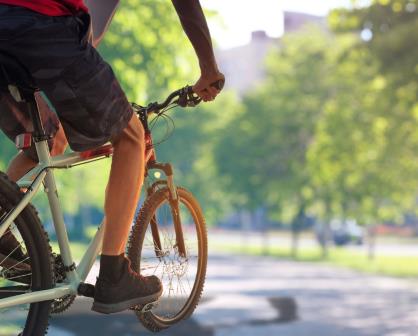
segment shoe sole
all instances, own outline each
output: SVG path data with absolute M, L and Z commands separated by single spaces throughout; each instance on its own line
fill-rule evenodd
M 157 301 L 162 294 L 163 290 L 164 289 L 160 289 L 159 291 L 153 294 L 143 297 L 137 298 L 116 303 L 108 304 L 98 302 L 94 301 L 91 309 L 96 312 L 106 314 L 121 312 L 135 306 L 140 305 L 145 305 Z

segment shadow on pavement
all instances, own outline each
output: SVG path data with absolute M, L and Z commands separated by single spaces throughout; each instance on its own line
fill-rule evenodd
M 119 335 L 117 336 L 140 335 L 153 335 L 155 334 L 145 329 L 132 311 L 128 311 L 116 314 L 108 315 L 103 315 L 95 313 L 90 310 L 91 304 L 91 300 L 85 299 L 79 299 L 64 315 L 56 315 L 51 318 L 51 330 L 50 335 L 60 336 L 60 332 L 65 335 L 89 336 L 93 334 L 102 336 Z M 278 314 L 274 318 L 266 319 L 249 319 L 240 325 L 257 326 L 275 324 L 279 324 L 293 321 L 297 319 L 297 306 L 295 301 L 289 297 L 278 297 L 269 299 L 270 304 Z M 214 327 L 209 326 L 201 326 L 195 319 L 191 318 L 178 324 L 172 328 L 158 333 L 161 335 L 181 336 L 189 335 L 210 336 L 215 335 Z M 228 328 L 232 325 L 219 323 L 215 328 Z M 202 302 L 210 302 L 211 298 L 206 297 Z M 235 309 L 235 315 L 240 313 Z M 222 314 L 221 308 L 218 312 Z
M 68 332 L 64 335 L 89 336 L 93 335 L 104 336 L 152 335 L 156 334 L 145 329 L 132 311 L 128 311 L 116 314 L 108 315 L 102 315 L 91 311 L 90 309 L 92 302 L 86 299 L 79 299 L 68 311 L 61 315 L 56 315 L 51 318 L 50 323 L 52 330 L 56 329 Z M 212 328 L 199 326 L 197 322 L 191 319 L 185 321 L 177 324 L 175 328 L 170 329 L 157 333 L 160 335 L 181 336 L 188 335 L 211 336 L 215 334 Z M 48 335 L 57 336 L 60 333 L 56 332 Z

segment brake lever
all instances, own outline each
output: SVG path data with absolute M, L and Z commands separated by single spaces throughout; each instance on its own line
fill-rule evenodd
M 174 102 L 177 104 L 182 107 L 193 107 L 200 103 L 201 99 L 195 94 L 190 86 L 186 86 L 180 91 L 178 99 Z
M 178 104 L 180 107 L 184 107 L 183 108 L 188 106 L 188 97 L 187 92 L 184 92 L 182 91 L 179 96 L 179 97 L 174 103 Z
M 194 107 L 199 104 L 202 100 L 198 95 L 193 92 L 189 93 L 188 92 L 188 97 L 187 106 Z

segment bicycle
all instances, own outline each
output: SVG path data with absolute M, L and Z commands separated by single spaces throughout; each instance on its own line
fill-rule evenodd
M 103 229 L 101 224 L 78 265 L 73 260 L 53 173 L 54 169 L 66 169 L 110 157 L 112 153 L 112 146 L 108 143 L 96 149 L 83 152 L 73 152 L 54 157 L 50 156 L 47 141 L 50 137 L 44 132 L 34 95 L 38 89 L 24 66 L 8 55 L 0 53 L 0 87 L 6 88 L 16 100 L 27 103 L 35 132 L 18 137 L 19 149 L 27 147 L 31 137 L 35 143 L 40 163 L 19 180 L 17 184 L 10 181 L 4 173 L 0 173 L 0 238 L 9 237 L 18 241 L 18 246 L 7 254 L 0 254 L 0 335 L 43 335 L 47 330 L 50 313 L 62 312 L 69 307 L 77 295 L 89 297 L 94 297 L 94 286 L 84 282 L 100 251 L 103 235 Z M 196 106 L 202 100 L 192 93 L 191 87 L 187 86 L 172 93 L 162 104 L 152 103 L 145 107 L 132 103 L 132 107 L 144 126 L 146 137 L 146 194 L 144 203 L 134 221 L 127 246 L 127 255 L 131 260 L 133 269 L 145 275 L 157 274 L 163 283 L 164 291 L 158 302 L 132 308 L 145 327 L 152 331 L 160 331 L 190 316 L 196 308 L 202 293 L 205 280 L 207 261 L 207 236 L 204 217 L 198 202 L 189 191 L 175 185 L 172 166 L 168 163 L 157 163 L 148 117 L 152 115 L 161 116 L 172 106 Z M 43 183 L 47 195 L 60 252 L 53 255 L 47 234 L 31 202 Z M 224 83 L 213 83 L 221 88 Z M 153 177 L 161 175 L 154 181 Z

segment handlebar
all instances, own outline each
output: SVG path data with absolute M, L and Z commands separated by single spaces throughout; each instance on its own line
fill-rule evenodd
M 138 114 L 142 114 L 149 115 L 154 113 L 159 114 L 161 110 L 166 108 L 172 104 L 176 104 L 182 107 L 193 107 L 199 104 L 203 100 L 195 94 L 191 86 L 188 85 L 184 87 L 171 93 L 162 104 L 156 102 L 150 103 L 147 107 L 143 107 L 133 103 L 132 104 Z M 211 86 L 221 91 L 224 85 L 224 80 L 219 80 L 211 84 Z

